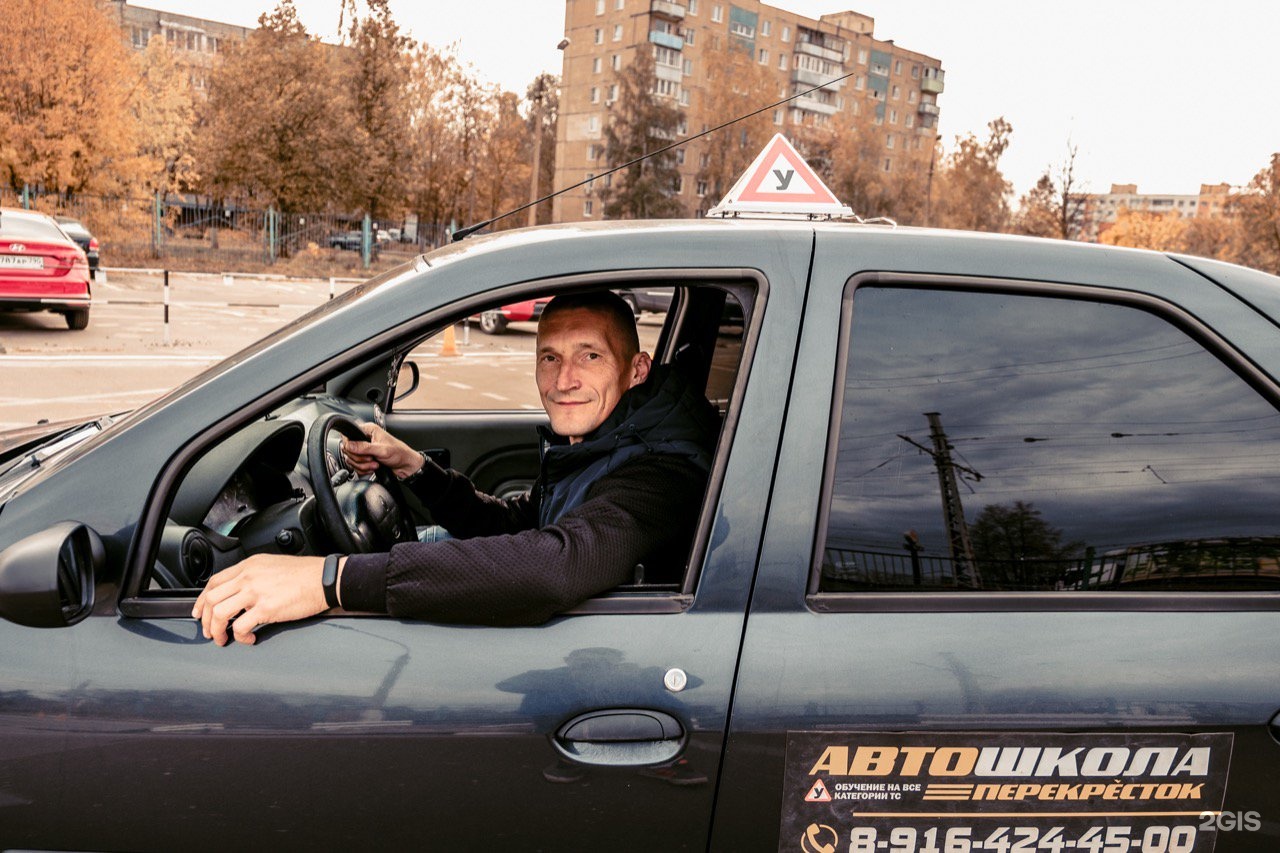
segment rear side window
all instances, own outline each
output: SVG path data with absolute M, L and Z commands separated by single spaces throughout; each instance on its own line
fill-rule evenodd
M 828 502 L 818 592 L 909 591 L 1259 590 L 1280 588 L 1280 416 L 1274 406 L 1197 340 L 1163 318 L 1131 306 L 1044 296 L 863 286 L 854 295 L 833 465 L 829 462 Z

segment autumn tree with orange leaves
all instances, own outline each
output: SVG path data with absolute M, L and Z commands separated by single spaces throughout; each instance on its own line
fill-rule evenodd
M 146 168 L 139 156 L 138 128 L 130 108 L 139 79 L 115 21 L 92 0 L 5 0 L 0 20 L 0 180 L 16 191 L 27 185 L 62 194 L 116 192 L 136 182 Z

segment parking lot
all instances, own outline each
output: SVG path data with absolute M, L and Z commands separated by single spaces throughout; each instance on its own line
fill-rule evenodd
M 109 272 L 94 283 L 94 304 L 88 329 L 70 333 L 59 314 L 0 314 L 0 430 L 129 410 L 157 397 L 271 331 L 356 284 L 356 280 L 310 280 L 171 273 L 169 319 L 166 332 L 162 276 L 157 272 Z M 502 336 L 486 336 L 473 324 L 459 324 L 454 332 L 456 355 L 442 354 L 443 341 L 436 337 L 412 355 L 421 368 L 422 386 L 404 404 L 412 407 L 508 409 L 541 408 L 530 377 L 535 324 L 514 322 Z M 651 349 L 659 330 L 659 318 L 648 314 L 640 324 L 642 343 Z

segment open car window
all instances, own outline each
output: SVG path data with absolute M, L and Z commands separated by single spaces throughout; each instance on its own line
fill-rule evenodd
M 339 448 L 341 435 L 327 430 L 315 448 L 314 432 L 333 415 L 352 424 L 378 419 L 394 435 L 446 467 L 462 472 L 483 492 L 507 499 L 529 490 L 540 470 L 537 426 L 546 423 L 534 379 L 536 321 L 511 320 L 499 335 L 480 331 L 476 316 L 512 304 L 508 299 L 459 316 L 445 317 L 424 337 L 420 333 L 360 365 L 341 365 L 331 376 L 218 440 L 194 461 L 171 496 L 163 536 L 137 600 L 171 600 L 176 590 L 190 597 L 215 573 L 259 552 L 311 556 L 348 551 L 318 501 L 317 484 L 336 494 L 338 505 L 350 504 L 349 490 L 362 487 L 344 469 Z M 676 365 L 711 402 L 723 425 L 741 388 L 747 323 L 752 307 L 752 282 L 663 282 L 650 287 L 609 287 L 638 308 L 641 347 L 652 354 L 655 364 Z M 687 564 L 663 567 L 661 584 L 646 581 L 642 570 L 623 591 L 687 595 L 696 585 L 697 542 L 691 542 Z M 425 527 L 434 521 L 411 495 L 407 500 L 413 526 Z M 548 301 L 556 290 L 529 292 L 529 302 Z M 717 460 L 728 445 L 722 429 Z M 717 487 L 714 469 L 707 496 Z

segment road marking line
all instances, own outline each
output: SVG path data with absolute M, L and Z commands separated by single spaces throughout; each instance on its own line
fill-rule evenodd
M 191 364 L 210 363 L 222 360 L 227 356 L 217 355 L 181 355 L 175 354 L 139 355 L 69 354 L 27 355 L 8 354 L 0 356 L 0 365 L 24 363 L 60 363 L 75 362 L 116 364 L 122 362 L 191 363 Z
M 498 401 L 509 401 L 508 397 L 498 394 L 490 392 L 481 392 L 481 396 L 482 396 Z
M 461 390 L 473 390 L 473 387 L 469 385 L 452 381 L 445 383 L 451 387 Z
M 141 389 L 73 396 L 61 395 L 55 400 L 22 398 L 0 398 L 0 403 L 7 405 L 32 407 L 37 406 L 46 406 L 53 402 L 59 404 L 140 397 L 150 400 L 172 390 L 172 386 L 152 389 Z

